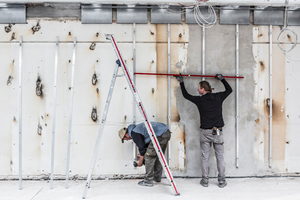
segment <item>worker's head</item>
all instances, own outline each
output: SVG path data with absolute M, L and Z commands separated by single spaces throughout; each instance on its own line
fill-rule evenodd
M 199 94 L 203 94 L 210 93 L 212 92 L 213 88 L 212 89 L 209 83 L 210 82 L 205 81 L 201 81 L 198 86 L 198 90 Z
M 133 139 L 129 136 L 128 131 L 128 130 L 125 126 L 124 128 L 120 129 L 118 133 L 120 138 L 122 142 L 123 144 L 124 142 L 124 140 L 128 140 Z

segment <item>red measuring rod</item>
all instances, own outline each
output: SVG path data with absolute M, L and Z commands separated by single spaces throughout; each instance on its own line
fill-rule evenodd
M 155 75 L 170 76 L 180 76 L 180 74 L 171 74 L 155 73 L 133 73 L 136 75 Z M 201 77 L 214 78 L 217 76 L 213 75 L 195 75 L 181 74 L 182 76 L 193 77 Z M 225 78 L 241 78 L 241 79 L 245 77 L 237 76 L 222 76 Z

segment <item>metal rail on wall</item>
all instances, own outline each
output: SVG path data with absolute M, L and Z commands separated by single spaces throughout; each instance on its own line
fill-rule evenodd
M 270 29 L 269 32 L 270 41 L 269 46 L 269 52 L 270 50 L 269 59 L 270 64 L 269 73 L 269 166 L 271 169 L 272 165 L 272 106 L 273 108 L 272 101 L 272 66 L 272 25 L 270 25 L 269 28 Z
M 167 83 L 168 87 L 168 91 L 167 104 L 167 124 L 170 131 L 171 129 L 171 105 L 170 107 L 171 101 L 171 78 L 169 75 L 168 78 Z M 171 69 L 170 52 L 171 51 L 170 44 L 170 24 L 168 24 L 167 32 L 168 36 L 168 74 L 170 73 Z M 169 140 L 168 145 L 168 164 L 170 164 L 171 156 L 171 144 Z
M 56 43 L 55 59 L 54 70 L 54 79 L 53 96 L 53 111 L 52 128 L 52 142 L 51 159 L 51 172 L 50 185 L 50 189 L 53 189 L 53 182 L 54 164 L 54 156 L 55 138 L 55 130 L 56 110 L 56 106 L 57 88 L 57 76 L 58 58 L 58 44 L 59 40 L 57 36 Z
M 22 59 L 23 53 L 22 48 L 23 40 L 22 36 L 20 36 L 19 43 L 19 189 L 22 190 Z
M 235 153 L 235 160 L 236 168 L 240 167 L 239 166 L 239 79 L 236 79 L 236 86 L 235 103 L 235 110 L 236 114 L 235 121 L 235 148 L 236 146 Z M 236 75 L 238 78 L 239 74 L 239 26 L 237 23 L 236 28 Z
M 73 102 L 74 84 L 74 77 L 76 52 L 76 36 L 74 39 L 73 47 L 72 64 L 71 80 L 71 84 L 70 91 L 71 92 L 70 97 L 69 114 L 69 120 L 68 135 L 68 139 L 67 156 L 66 174 L 66 180 L 65 187 L 67 190 L 68 186 L 69 172 L 70 154 L 71 137 L 72 127 L 72 120 Z

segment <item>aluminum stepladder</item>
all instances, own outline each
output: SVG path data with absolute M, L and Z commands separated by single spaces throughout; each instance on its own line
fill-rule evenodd
M 180 194 L 177 188 L 174 180 L 166 160 L 164 156 L 154 131 L 150 122 L 148 119 L 146 112 L 138 94 L 125 62 L 121 54 L 118 46 L 113 35 L 111 34 L 105 34 L 106 39 L 110 40 L 112 44 L 118 59 L 115 67 L 113 77 L 111 82 L 109 91 L 104 110 L 99 130 L 96 142 L 90 167 L 82 199 L 86 199 L 87 190 L 90 186 L 91 178 L 96 162 L 98 153 L 98 149 L 100 140 L 106 120 L 108 110 L 110 102 L 116 79 L 118 71 L 118 67 L 122 67 L 123 73 L 126 79 L 131 90 L 138 108 L 143 117 L 144 123 L 152 142 L 158 156 L 160 162 L 164 170 L 166 176 L 176 196 Z

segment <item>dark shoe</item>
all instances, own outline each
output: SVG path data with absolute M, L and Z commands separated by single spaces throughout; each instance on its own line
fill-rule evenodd
M 140 181 L 139 180 L 138 185 L 142 186 L 146 186 L 151 187 L 153 186 L 153 183 L 151 182 L 146 182 L 143 180 L 144 181 Z
M 208 180 L 206 179 L 201 179 L 200 184 L 204 187 L 208 187 Z
M 161 182 L 161 177 L 159 178 L 155 178 L 154 176 L 154 181 L 157 182 Z
M 223 181 L 219 181 L 218 187 L 219 186 L 220 188 L 224 188 L 227 184 L 227 181 L 225 180 Z

